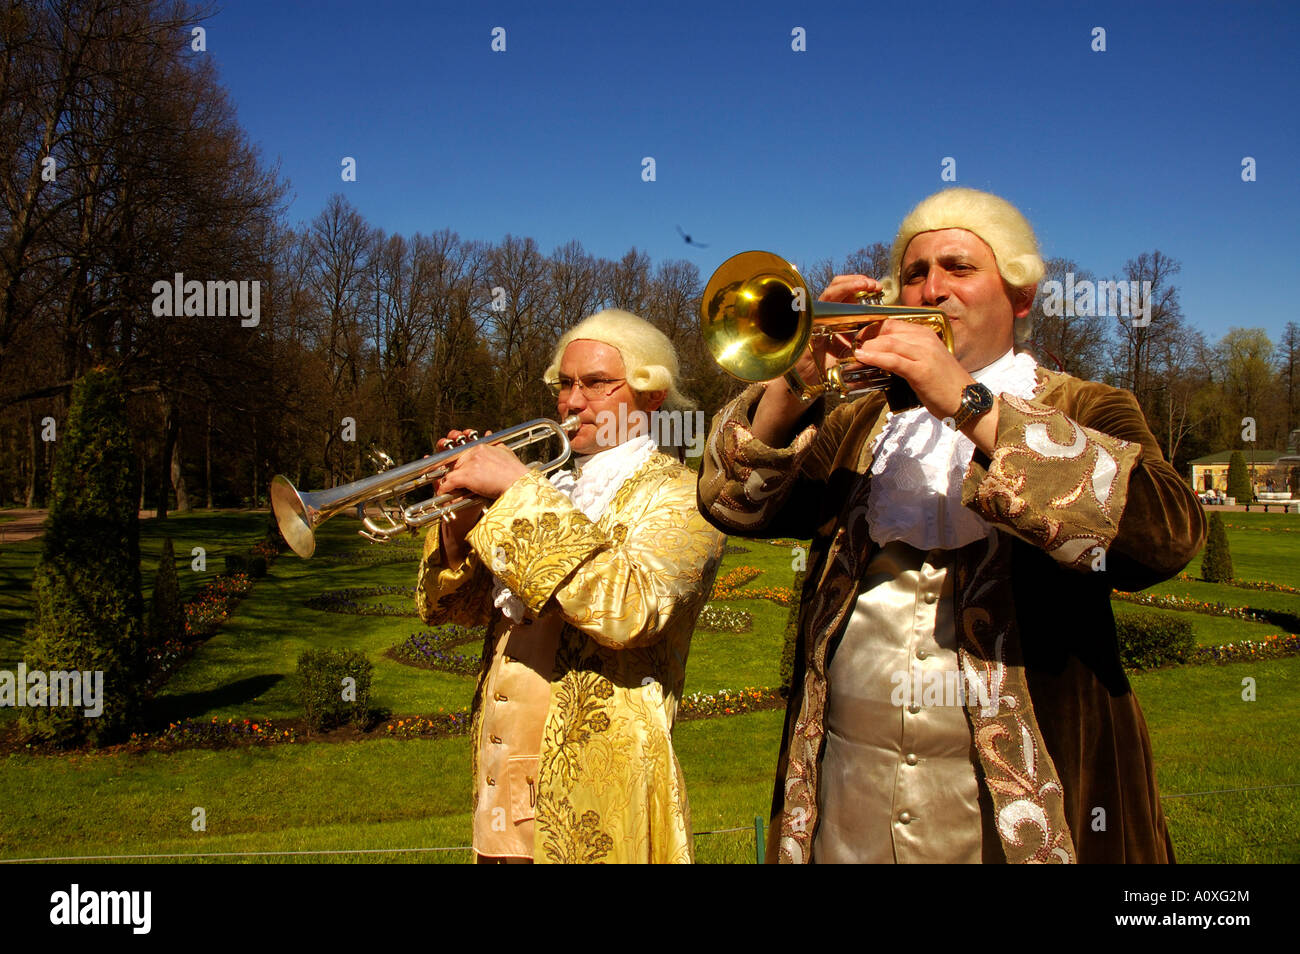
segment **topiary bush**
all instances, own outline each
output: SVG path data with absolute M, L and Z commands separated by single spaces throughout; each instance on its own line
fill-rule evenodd
M 125 738 L 136 720 L 146 679 L 137 512 L 140 495 L 137 462 L 127 421 L 126 395 L 119 376 L 109 369 L 97 368 L 84 375 L 73 387 L 67 425 L 57 444 L 57 457 L 52 476 L 51 505 L 33 582 L 36 612 L 27 634 L 29 648 L 24 659 L 29 672 L 102 672 L 99 715 L 85 715 L 88 706 L 52 705 L 23 709 L 19 727 L 25 739 L 59 745 L 106 744 Z
M 1237 504 L 1244 504 L 1252 502 L 1253 496 L 1245 457 L 1243 451 L 1234 451 L 1230 457 L 1227 481 L 1227 495 L 1235 498 Z
M 312 730 L 321 731 L 347 722 L 362 729 L 370 722 L 370 691 L 373 666 L 362 652 L 354 650 L 326 650 L 307 650 L 298 659 L 299 696 L 306 712 L 306 719 Z
M 1127 669 L 1149 669 L 1184 663 L 1189 659 L 1195 647 L 1191 623 L 1185 620 L 1162 616 L 1128 613 L 1116 613 L 1115 620 L 1121 663 Z
M 161 647 L 169 640 L 182 640 L 185 636 L 185 612 L 180 593 L 173 544 L 170 538 L 165 538 L 155 575 L 147 626 L 148 644 L 150 648 Z
M 1233 569 L 1226 529 L 1219 512 L 1215 511 L 1210 514 L 1209 528 L 1206 546 L 1202 558 L 1201 573 L 1204 580 L 1208 582 L 1223 583 L 1232 581 Z

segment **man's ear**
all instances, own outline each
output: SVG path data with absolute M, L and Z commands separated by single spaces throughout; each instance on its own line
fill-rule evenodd
M 642 409 L 648 413 L 658 410 L 662 405 L 668 393 L 664 390 L 648 392 L 641 392 L 642 402 Z
M 1012 300 L 1014 317 L 1021 320 L 1028 315 L 1032 308 L 1037 289 L 1037 284 L 1025 288 L 1013 289 L 1013 295 Z

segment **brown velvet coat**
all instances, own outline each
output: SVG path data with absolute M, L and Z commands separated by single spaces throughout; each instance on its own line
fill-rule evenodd
M 1163 457 L 1130 393 L 1039 368 L 1036 393 L 1027 401 L 1003 394 L 993 459 L 977 453 L 963 487 L 963 502 L 998 528 L 990 539 L 965 546 L 954 564 L 959 665 L 995 690 L 993 708 L 967 708 L 980 786 L 985 861 L 1167 862 L 1174 858 L 1158 796 L 1147 728 L 1120 662 L 1109 596 L 1112 589 L 1137 590 L 1174 575 L 1197 553 L 1205 537 L 1205 516 L 1193 493 Z M 829 663 L 851 614 L 862 572 L 876 551 L 865 522 L 872 440 L 886 422 L 883 397 L 873 395 L 824 415 L 818 402 L 789 448 L 770 449 L 749 435 L 750 414 L 761 392 L 756 385 L 720 413 L 713 426 L 699 482 L 700 508 L 716 526 L 736 534 L 813 538 L 800 616 L 798 649 L 774 796 L 768 860 L 808 861 L 815 833 Z

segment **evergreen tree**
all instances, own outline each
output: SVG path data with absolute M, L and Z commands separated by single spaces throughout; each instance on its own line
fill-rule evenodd
M 1234 451 L 1229 460 L 1227 495 L 1235 498 L 1238 504 L 1250 503 L 1253 496 L 1244 453 L 1240 451 Z
M 125 393 L 119 376 L 111 370 L 96 367 L 75 384 L 65 434 L 58 440 L 50 509 L 34 579 L 36 617 L 29 629 L 26 662 L 29 673 L 58 671 L 90 673 L 90 684 L 82 683 L 84 706 L 45 706 L 23 709 L 22 725 L 27 738 L 63 745 L 117 741 L 129 730 L 138 710 L 143 673 L 143 653 L 137 510 L 139 495 L 137 463 L 127 422 Z M 87 717 L 86 710 L 97 708 L 85 697 L 95 686 L 94 672 L 103 673 L 97 700 L 103 711 Z
M 168 640 L 180 640 L 184 638 L 185 616 L 180 594 L 173 545 L 170 538 L 165 538 L 155 577 L 148 622 L 148 645 L 152 648 L 163 646 Z
M 1208 582 L 1229 582 L 1233 577 L 1233 570 L 1226 531 L 1220 513 L 1216 511 L 1210 514 L 1208 538 L 1202 559 L 1202 578 Z

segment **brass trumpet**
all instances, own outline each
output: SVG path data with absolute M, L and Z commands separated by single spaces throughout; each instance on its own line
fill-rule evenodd
M 806 401 L 830 389 L 847 398 L 882 389 L 910 395 L 910 388 L 893 374 L 846 359 L 826 371 L 819 383 L 807 384 L 794 369 L 797 361 L 814 337 L 828 338 L 837 334 L 855 335 L 869 324 L 894 319 L 923 323 L 932 328 L 951 353 L 954 344 L 947 316 L 939 309 L 841 303 L 817 301 L 793 264 L 770 252 L 752 251 L 733 255 L 714 272 L 703 295 L 701 307 L 701 334 L 719 365 L 734 377 L 747 382 L 767 381 L 783 375 L 793 391 Z M 916 399 L 891 393 L 890 406 L 897 411 Z
M 364 528 L 358 532 L 373 542 L 384 542 L 403 533 L 412 533 L 431 521 L 441 519 L 482 499 L 467 493 L 442 494 L 404 508 L 395 499 L 440 479 L 450 471 L 456 459 L 470 448 L 482 444 L 502 444 L 512 452 L 555 436 L 561 448 L 551 460 L 528 464 L 546 475 L 564 465 L 571 455 L 569 435 L 580 427 L 578 415 L 571 415 L 562 422 L 540 418 L 446 450 L 345 485 L 317 492 L 299 493 L 285 476 L 277 475 L 271 483 L 271 502 L 281 534 L 295 553 L 306 560 L 315 552 L 315 529 L 331 517 L 353 507 Z M 365 512 L 368 506 L 375 506 L 388 522 L 383 526 Z M 392 467 L 386 455 L 375 455 Z

